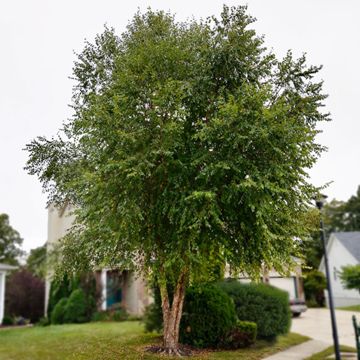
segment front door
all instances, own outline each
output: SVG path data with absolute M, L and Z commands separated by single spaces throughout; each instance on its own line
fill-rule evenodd
M 107 289 L 106 308 L 109 309 L 115 306 L 120 304 L 122 300 L 122 277 L 120 272 L 118 271 L 108 271 L 107 274 Z

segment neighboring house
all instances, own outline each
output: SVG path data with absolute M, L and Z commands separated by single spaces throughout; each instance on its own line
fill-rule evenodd
M 5 305 L 5 290 L 6 276 L 9 271 L 14 270 L 18 267 L 0 263 L 0 324 L 2 323 L 4 315 Z
M 334 306 L 337 307 L 356 305 L 360 304 L 360 293 L 356 290 L 349 290 L 345 289 L 340 279 L 339 274 L 342 266 L 351 265 L 358 265 L 360 262 L 360 231 L 355 232 L 336 232 L 331 234 L 327 244 L 327 251 L 329 263 L 330 277 L 330 283 L 331 283 L 334 301 Z M 319 270 L 325 274 L 324 259 L 322 259 L 319 268 Z M 325 293 L 326 301 L 328 304 L 328 296 L 327 291 Z
M 95 272 L 97 284 L 101 290 L 101 302 L 99 305 L 99 310 L 106 310 L 119 305 L 125 308 L 130 314 L 141 315 L 146 307 L 151 301 L 151 297 L 145 281 L 142 277 L 137 276 L 133 271 L 113 269 L 100 269 Z M 70 209 L 66 207 L 60 210 L 51 205 L 48 207 L 48 232 L 47 247 L 48 249 L 67 233 L 67 231 L 71 228 L 74 218 L 70 213 Z M 45 314 L 47 314 L 47 309 L 50 291 L 51 273 L 49 273 L 46 281 L 45 300 Z
M 289 299 L 292 300 L 298 299 L 305 300 L 303 285 L 301 264 L 299 260 L 294 258 L 295 264 L 294 268 L 289 272 L 287 276 L 283 276 L 274 270 L 268 271 L 263 271 L 262 282 L 266 283 L 283 290 L 287 291 L 289 294 Z M 251 282 L 250 278 L 246 276 L 240 276 L 239 278 L 240 282 L 245 282 L 243 283 Z

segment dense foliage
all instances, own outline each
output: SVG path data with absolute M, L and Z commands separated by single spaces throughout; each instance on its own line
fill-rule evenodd
M 334 199 L 327 203 L 325 205 L 322 211 L 326 237 L 328 238 L 332 232 L 347 231 L 360 231 L 360 187 L 359 187 L 356 194 L 352 196 L 346 201 L 341 201 Z M 313 209 L 308 212 L 307 218 L 308 228 L 313 229 L 310 233 L 310 237 L 302 243 L 302 251 L 305 267 L 305 272 L 318 269 L 323 255 L 323 246 L 321 241 L 319 228 L 320 216 L 319 212 L 315 209 Z
M 5 296 L 5 313 L 13 317 L 15 316 L 27 318 L 33 323 L 39 320 L 44 315 L 45 293 L 45 284 L 43 280 L 34 275 L 26 269 L 21 269 L 20 271 L 14 272 L 7 276 Z
M 65 323 L 65 311 L 67 303 L 68 298 L 61 298 L 55 306 L 51 313 L 51 323 L 54 324 L 61 324 Z
M 289 331 L 291 323 L 291 314 L 289 304 L 289 297 L 288 293 L 284 291 L 266 284 L 242 284 L 238 281 L 232 280 L 219 283 L 220 288 L 226 292 L 233 300 L 235 305 L 237 315 L 240 320 L 255 322 L 257 324 L 258 338 L 270 339 L 282 334 L 285 334 Z
M 163 329 L 163 316 L 161 304 L 161 297 L 159 287 L 155 285 L 153 292 L 154 302 L 147 307 L 144 314 L 143 321 L 145 325 L 145 331 L 150 332 L 154 331 L 160 333 Z
M 322 83 L 314 80 L 321 67 L 307 66 L 305 56 L 295 59 L 289 51 L 281 61 L 265 49 L 263 40 L 249 27 L 255 20 L 246 13 L 246 7 L 229 8 L 225 6 L 221 16 L 203 21 L 192 20 L 179 24 L 171 14 L 149 10 L 144 14 L 137 13 L 122 35 L 118 36 L 109 28 L 97 36 L 94 43 L 87 43 L 74 65 L 73 117 L 67 121 L 57 137 L 52 139 L 38 138 L 26 146 L 30 156 L 26 167 L 29 173 L 38 176 L 49 195 L 49 201 L 59 205 L 70 204 L 75 206 L 76 225 L 61 243 L 61 270 L 69 272 L 105 266 L 134 267 L 157 278 L 160 287 L 165 321 L 165 347 L 176 348 L 179 322 L 186 287 L 190 279 L 208 277 L 209 259 L 256 276 L 264 263 L 271 268 L 280 269 L 289 263 L 296 249 L 293 238 L 302 239 L 309 234 L 302 220 L 316 189 L 308 182 L 307 173 L 325 148 L 316 143 L 317 124 L 329 117 L 320 111 L 325 96 L 322 92 Z M 167 282 L 174 283 L 175 293 L 171 304 L 167 291 Z
M 354 289 L 359 291 L 360 293 L 360 264 L 358 265 L 352 265 L 344 266 L 341 268 L 340 277 L 341 281 L 346 289 Z
M 87 315 L 87 311 L 88 307 L 86 296 L 82 289 L 77 289 L 72 292 L 67 300 L 65 307 L 64 318 L 64 323 L 82 323 L 90 320 Z
M 26 268 L 35 275 L 40 278 L 45 279 L 46 273 L 46 255 L 47 251 L 46 248 L 46 244 L 44 245 L 30 250 L 30 253 L 26 261 Z
M 227 348 L 236 349 L 250 346 L 255 342 L 257 335 L 257 327 L 256 323 L 247 321 L 242 321 L 238 320 L 236 324 L 227 334 L 221 345 L 223 348 Z
M 201 286 L 191 287 L 187 290 L 184 305 L 183 315 L 180 326 L 180 342 L 202 348 L 207 347 L 220 347 L 227 335 L 236 325 L 237 318 L 233 302 L 227 294 L 214 285 Z
M 0 214 L 0 263 L 4 263 L 12 265 L 18 265 L 18 259 L 23 253 L 20 247 L 23 241 L 19 234 L 16 230 L 11 227 L 9 220 L 9 216 L 6 214 Z
M 126 309 L 120 307 L 120 308 L 102 311 L 95 312 L 91 317 L 91 321 L 124 321 L 128 319 L 129 319 L 129 315 Z M 152 331 L 154 330 L 150 330 L 148 331 Z
M 56 278 L 51 282 L 50 289 L 50 293 L 48 305 L 48 317 L 50 317 L 53 310 L 56 305 L 61 299 L 70 297 L 70 296 L 75 290 L 80 289 L 84 291 L 87 303 L 86 310 L 86 317 L 91 318 L 92 314 L 96 311 L 97 303 L 101 297 L 100 291 L 97 287 L 95 277 L 93 273 L 79 273 L 75 275 L 70 277 L 66 275 L 63 277 Z
M 360 185 L 357 190 L 356 195 L 351 196 L 347 201 L 343 201 L 333 200 L 324 206 L 324 223 L 326 227 L 328 233 L 342 231 L 360 231 Z
M 314 270 L 304 274 L 303 282 L 304 286 L 305 296 L 308 306 L 318 306 L 322 307 L 325 306 L 325 300 L 324 291 L 327 285 L 326 279 L 323 273 L 317 270 Z
M 235 349 L 248 346 L 255 342 L 257 331 L 257 326 L 255 322 L 242 321 L 236 320 L 237 318 L 231 298 L 222 291 L 217 285 L 209 284 L 202 284 L 204 285 L 190 287 L 186 292 L 184 314 L 181 322 L 180 333 L 181 342 L 199 347 L 215 347 L 220 348 Z M 154 295 L 154 303 L 147 307 L 143 320 L 147 331 L 152 331 L 161 332 L 163 329 L 163 320 L 159 290 L 155 288 Z

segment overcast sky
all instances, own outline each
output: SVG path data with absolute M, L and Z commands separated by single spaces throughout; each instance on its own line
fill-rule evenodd
M 87 0 L 2 0 L 0 4 L 0 125 L 0 213 L 9 213 L 12 226 L 19 231 L 24 239 L 24 248 L 28 250 L 45 243 L 47 235 L 47 225 L 46 198 L 37 179 L 26 174 L 23 168 L 28 156 L 23 150 L 24 145 L 39 135 L 51 136 L 55 134 L 63 122 L 71 113 L 69 107 L 72 83 L 69 79 L 75 57 L 74 53 L 82 50 L 85 38 L 92 41 L 96 33 L 102 32 L 105 22 L 121 33 L 138 8 L 144 12 L 147 8 L 169 10 L 177 15 L 177 19 L 182 20 L 193 16 L 198 18 L 220 13 L 223 3 L 230 5 L 248 5 L 249 13 L 258 19 L 254 26 L 259 34 L 264 34 L 267 47 L 272 49 L 280 58 L 291 48 L 297 57 L 306 51 L 309 63 L 324 66 L 321 76 L 325 83 L 325 90 L 329 95 L 327 110 L 331 112 L 333 121 L 324 125 L 319 141 L 330 149 L 310 172 L 313 184 L 319 185 L 334 181 L 326 191 L 330 197 L 345 200 L 354 194 L 360 182 L 360 156 L 358 111 L 360 99 L 360 50 L 359 46 L 360 24 L 360 2 L 348 0 L 337 1 L 325 0 L 251 0 L 246 2 L 209 0 L 153 1 L 138 1 L 128 2 L 116 0 L 91 1 Z

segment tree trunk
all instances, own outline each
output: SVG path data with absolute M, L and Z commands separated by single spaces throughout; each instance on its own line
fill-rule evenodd
M 165 276 L 163 273 L 159 282 L 162 304 L 163 318 L 164 326 L 163 343 L 165 352 L 169 354 L 176 355 L 182 355 L 181 351 L 179 348 L 179 329 L 185 295 L 186 285 L 186 278 L 187 272 L 184 270 L 180 275 L 177 282 L 173 298 L 172 304 L 170 305 L 169 295 L 167 289 Z

